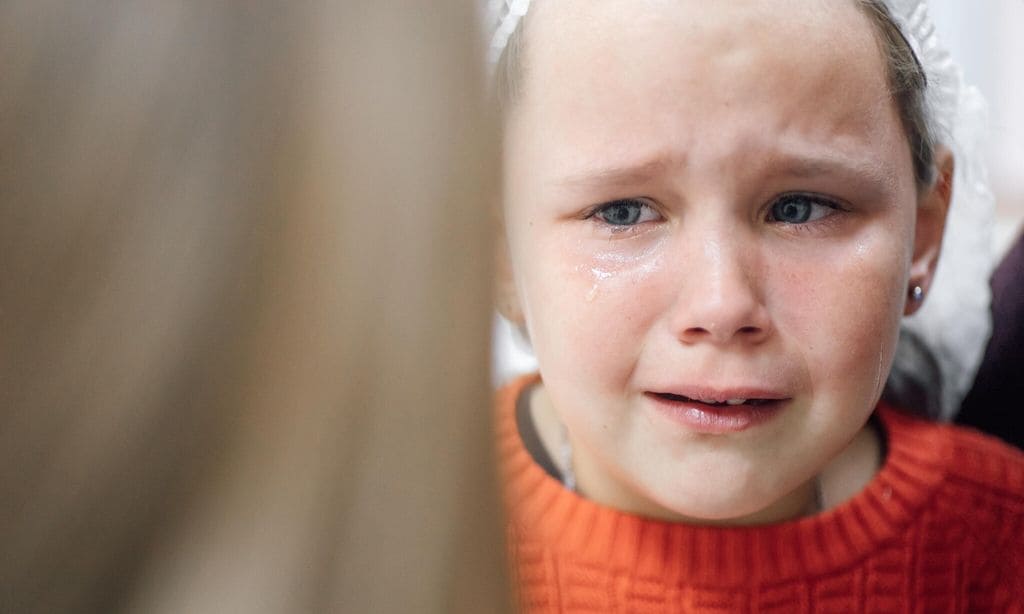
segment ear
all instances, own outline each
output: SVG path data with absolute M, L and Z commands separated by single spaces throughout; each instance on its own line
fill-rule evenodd
M 935 166 L 937 174 L 932 184 L 922 192 L 918 199 L 915 230 L 914 247 L 910 270 L 908 291 L 916 286 L 921 287 L 926 296 L 932 282 L 941 249 L 943 235 L 953 190 L 954 160 L 951 150 L 943 146 L 938 146 L 935 152 Z M 919 309 L 923 301 L 907 299 L 904 315 L 911 315 Z
M 516 327 L 521 329 L 525 327 L 525 320 L 513 274 L 511 262 L 511 257 L 504 225 L 499 226 L 497 234 L 495 261 L 496 278 L 495 289 L 495 301 L 498 312 Z

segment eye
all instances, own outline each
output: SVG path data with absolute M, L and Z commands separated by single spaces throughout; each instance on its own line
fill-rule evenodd
M 658 213 L 647 203 L 638 199 L 622 199 L 607 203 L 598 207 L 591 215 L 612 226 L 627 227 L 659 219 Z
M 769 220 L 786 224 L 803 224 L 827 217 L 840 208 L 838 204 L 826 198 L 805 194 L 787 194 L 777 199 L 772 205 L 770 211 Z

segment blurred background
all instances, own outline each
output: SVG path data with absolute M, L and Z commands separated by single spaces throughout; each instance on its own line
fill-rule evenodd
M 985 150 L 992 188 L 996 198 L 997 223 L 995 237 L 997 249 L 1001 252 L 1020 230 L 1024 214 L 1024 83 L 1021 61 L 1024 56 L 1024 40 L 1021 29 L 1024 24 L 1024 0 L 986 0 L 982 2 L 964 2 L 960 0 L 930 0 L 931 11 L 940 39 L 963 69 L 967 82 L 976 85 L 988 101 L 990 110 L 988 144 Z

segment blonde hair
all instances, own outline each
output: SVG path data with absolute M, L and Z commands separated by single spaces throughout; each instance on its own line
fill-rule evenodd
M 492 478 L 488 372 L 490 215 L 484 206 L 496 182 L 494 128 L 481 103 L 473 7 L 457 2 L 332 3 L 162 2 L 78 3 L 53 0 L 17 0 L 0 5 L 0 161 L 0 340 L 0 468 L 0 611 L 280 612 L 284 611 L 471 612 L 506 610 L 499 508 Z

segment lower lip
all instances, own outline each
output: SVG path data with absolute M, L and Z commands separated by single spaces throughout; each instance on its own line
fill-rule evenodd
M 653 401 L 658 412 L 679 424 L 694 432 L 704 434 L 724 434 L 741 432 L 771 420 L 780 413 L 787 401 L 780 400 L 758 405 L 712 406 L 700 403 L 670 400 L 652 393 L 646 393 L 646 397 Z

